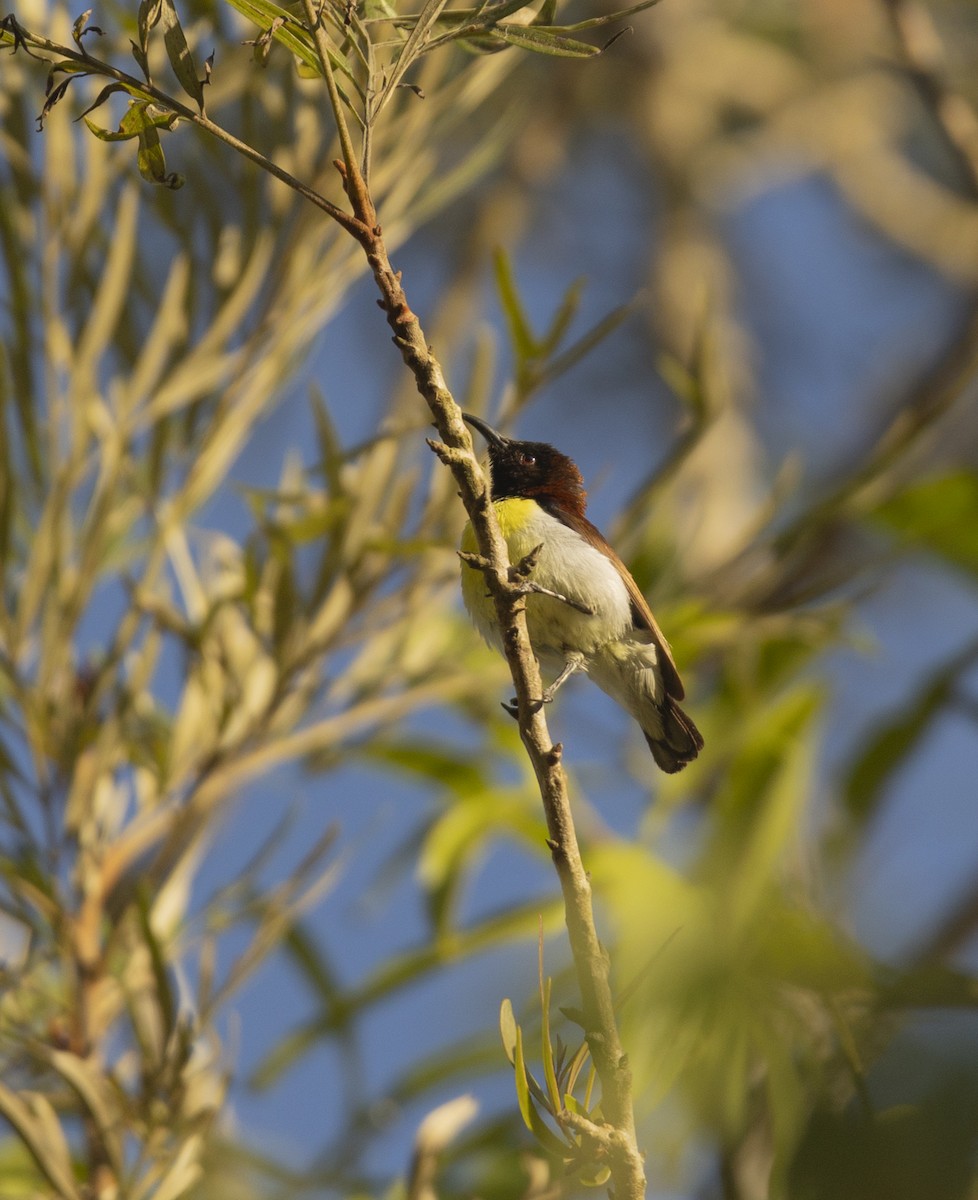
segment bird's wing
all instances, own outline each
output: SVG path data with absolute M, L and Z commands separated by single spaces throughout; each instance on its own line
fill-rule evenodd
M 686 694 L 669 645 L 659 626 L 643 594 L 625 564 L 600 532 L 586 517 L 561 510 L 558 515 L 562 521 L 581 535 L 587 542 L 606 556 L 617 569 L 627 589 L 631 603 L 635 625 L 649 631 L 659 652 L 659 663 L 666 693 L 675 700 L 682 700 Z

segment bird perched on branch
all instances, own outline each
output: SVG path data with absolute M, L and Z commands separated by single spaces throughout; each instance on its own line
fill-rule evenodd
M 569 676 L 581 670 L 639 722 L 657 765 L 665 772 L 676 773 L 696 757 L 704 742 L 692 719 L 678 706 L 685 692 L 667 642 L 639 588 L 619 556 L 586 516 L 586 493 L 577 464 L 548 444 L 506 438 L 479 417 L 463 413 L 464 420 L 487 441 L 492 501 L 513 564 L 530 557 L 533 563 L 526 601 L 526 617 L 530 640 L 542 667 L 558 674 L 541 699 L 548 703 Z M 476 627 L 490 645 L 503 650 L 495 608 L 481 571 L 462 561 L 463 600 Z M 462 550 L 470 554 L 478 549 L 471 523 L 463 533 Z

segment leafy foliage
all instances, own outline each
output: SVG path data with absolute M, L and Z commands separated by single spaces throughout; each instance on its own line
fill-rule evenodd
M 222 529 L 218 503 L 362 268 L 353 245 L 274 182 L 196 137 L 217 129 L 320 188 L 336 146 L 314 78 L 322 64 L 299 6 L 234 0 L 225 8 L 142 0 L 120 38 L 106 13 L 41 33 L 13 14 L 1 21 L 0 242 L 6 304 L 0 314 L 0 983 L 0 1174 L 10 1195 L 181 1197 L 385 1193 L 391 1182 L 370 1169 L 384 1103 L 413 1117 L 489 1077 L 506 1075 L 514 1103 L 463 1137 L 458 1113 L 416 1139 L 413 1189 L 436 1168 L 445 1195 L 543 1195 L 606 1184 L 600 1105 L 572 976 L 558 949 L 562 910 L 547 868 L 546 835 L 515 730 L 496 705 L 506 680 L 455 613 L 457 507 L 450 483 L 419 466 L 417 402 L 393 390 L 364 442 L 350 446 L 342 384 L 309 389 L 306 453 L 282 458 L 272 483 L 236 486 L 238 516 Z M 974 889 L 946 901 L 923 945 L 885 962 L 839 909 L 872 863 L 873 835 L 948 718 L 974 726 L 974 634 L 930 661 L 902 698 L 883 696 L 872 721 L 826 748 L 839 699 L 834 660 L 857 644 L 866 595 L 886 594 L 892 569 L 926 568 L 970 594 L 977 564 L 975 467 L 959 428 L 971 428 L 976 316 L 970 299 L 937 364 L 889 386 L 888 407 L 861 454 L 838 453 L 826 474 L 765 467 L 740 292 L 750 282 L 715 215 L 789 139 L 798 161 L 814 161 L 862 222 L 938 273 L 971 282 L 975 179 L 946 111 L 967 112 L 973 80 L 946 78 L 895 25 L 885 37 L 839 11 L 837 37 L 811 29 L 790 12 L 664 5 L 626 42 L 613 40 L 635 8 L 576 21 L 554 0 L 407 9 L 381 2 L 321 6 L 330 59 L 392 245 L 464 192 L 466 240 L 437 334 L 460 373 L 471 358 L 468 407 L 484 408 L 505 375 L 500 420 L 514 420 L 600 353 L 611 377 L 624 335 L 653 309 L 657 397 L 681 425 L 670 447 L 655 445 L 613 532 L 674 641 L 709 751 L 683 774 L 661 782 L 637 831 L 613 833 L 598 816 L 648 784 L 648 762 L 603 752 L 598 784 L 581 769 L 575 804 L 617 992 L 648 1161 L 657 1178 L 707 1193 L 689 1147 L 708 1149 L 728 1197 L 969 1195 L 974 1188 L 974 1057 L 963 1037 L 934 1037 L 934 1012 L 974 1019 Z M 501 367 L 480 324 L 490 241 L 519 227 L 547 162 L 575 157 L 594 116 L 620 124 L 660 190 L 653 298 L 591 316 L 591 284 L 561 282 L 545 316 L 512 251 L 494 248 Z M 326 1042 L 342 1052 L 328 1085 L 344 1112 L 313 1168 L 264 1157 L 224 1120 L 242 1072 L 224 1032 L 227 1012 L 278 959 L 310 1004 L 252 1066 L 250 1086 L 271 1089 Z M 361 843 L 323 815 L 297 850 L 280 795 L 323 783 L 351 808 L 374 801 L 343 774 L 353 768 L 421 805 L 363 883 L 369 902 L 412 894 L 417 930 L 356 972 L 323 932 L 349 917 L 338 897 Z M 413 1056 L 407 1029 L 378 1095 L 359 1048 L 385 1010 L 442 985 L 461 1009 L 467 969 L 489 963 L 503 1043 L 488 1025 Z M 204 868 L 246 793 L 258 791 L 277 815 L 236 878 L 211 885 Z M 486 871 L 512 854 L 518 894 L 486 902 Z M 133 143 L 142 179 L 183 192 L 139 188 L 119 143 Z M 471 185 L 502 161 L 483 209 Z M 538 941 L 537 981 L 521 965 Z M 68 98 L 92 136 L 68 123 Z

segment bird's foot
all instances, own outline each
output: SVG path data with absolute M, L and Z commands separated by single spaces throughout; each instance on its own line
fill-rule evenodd
M 531 711 L 536 711 L 544 705 L 552 703 L 557 692 L 566 680 L 578 671 L 583 669 L 586 660 L 584 655 L 576 652 L 567 655 L 563 669 L 551 685 L 545 689 L 541 697 L 531 702 Z M 509 703 L 502 702 L 502 706 L 514 719 L 518 717 L 518 699 L 514 696 Z
M 566 655 L 564 668 L 550 686 L 543 692 L 542 703 L 550 703 L 562 685 L 576 672 L 583 669 L 586 660 L 583 654 L 576 652 Z
M 501 702 L 501 707 L 515 719 L 518 719 L 519 714 L 518 709 L 518 698 L 514 697 L 508 702 Z M 535 712 L 545 704 L 552 702 L 553 697 L 545 692 L 541 698 L 530 702 L 530 708 L 531 712 Z

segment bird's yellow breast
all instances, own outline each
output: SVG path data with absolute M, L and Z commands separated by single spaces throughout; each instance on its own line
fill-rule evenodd
M 527 532 L 534 522 L 534 517 L 539 508 L 535 501 L 518 498 L 509 498 L 494 502 L 498 524 L 506 541 L 511 562 L 517 561 L 537 545 L 540 539 L 530 544 L 527 539 Z M 482 572 L 463 563 L 461 569 L 462 590 L 464 602 L 476 625 L 489 641 L 495 641 L 494 634 L 496 625 L 495 610 Z M 475 554 L 479 547 L 470 521 L 465 527 L 461 541 L 461 550 Z
M 507 541 L 511 558 L 514 554 L 514 544 L 525 540 L 519 536 L 524 532 L 533 524 L 534 517 L 540 508 L 534 500 L 522 498 L 507 498 L 494 503 L 498 523 L 502 534 Z M 465 527 L 462 537 L 461 548 L 467 552 L 476 552 L 478 548 L 473 528 L 469 521 Z

